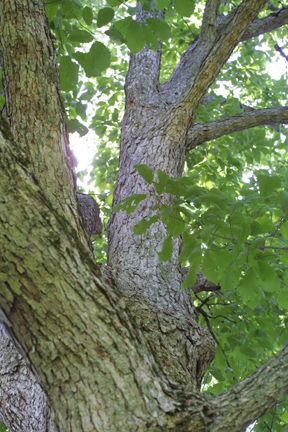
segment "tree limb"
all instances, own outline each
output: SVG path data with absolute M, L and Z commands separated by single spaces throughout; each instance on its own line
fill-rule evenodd
M 241 432 L 250 424 L 271 409 L 274 405 L 283 400 L 288 393 L 288 345 L 286 345 L 279 354 L 274 357 L 268 362 L 238 384 L 237 384 L 227 391 L 215 397 L 211 398 L 204 394 L 200 395 L 194 394 L 187 395 L 182 405 L 181 410 L 176 417 L 174 432 L 179 431 L 191 432 L 196 430 L 214 432 Z M 199 429 L 194 428 L 196 423 Z
M 211 405 L 217 407 L 217 414 L 215 419 L 211 428 L 211 432 L 239 431 L 250 424 L 270 409 L 277 403 L 284 399 L 288 392 L 288 345 L 286 345 L 278 355 L 274 357 L 266 364 L 241 382 L 222 394 L 216 397 Z
M 220 1 L 221 0 L 208 0 L 205 7 L 203 17 L 201 31 L 201 38 L 210 37 L 215 37 L 215 33 L 217 29 L 217 18 Z
M 288 24 L 288 8 L 286 7 L 274 11 L 273 13 L 262 19 L 258 19 L 252 22 L 248 27 L 242 36 L 241 41 L 244 41 L 249 39 L 274 30 L 278 29 L 284 25 Z
M 46 395 L 38 382 L 36 373 L 34 374 L 29 364 L 26 360 L 27 358 L 23 351 L 11 332 L 10 326 L 3 323 L 3 314 L 0 309 L 0 421 L 15 432 L 29 431 L 32 432 L 56 432 L 55 426 L 51 419 Z M 47 424 L 47 415 L 49 419 L 49 424 Z
M 266 2 L 265 0 L 243 0 L 239 7 L 235 9 L 226 17 L 225 26 L 219 26 L 216 32 L 205 33 L 205 37 L 201 36 L 191 45 L 183 55 L 179 63 L 173 72 L 170 80 L 162 86 L 161 91 L 168 103 L 172 103 L 177 107 L 183 104 L 186 110 L 193 111 L 200 101 L 226 61 L 241 39 L 250 24 L 256 18 L 258 13 L 263 7 Z M 213 13 L 215 16 L 215 8 Z M 207 5 L 211 4 L 208 1 Z
M 140 97 L 143 101 L 143 98 L 151 96 L 155 91 L 159 82 L 161 55 L 161 45 L 160 42 L 157 51 L 146 47 L 141 51 L 135 54 L 131 53 L 128 73 L 126 77 L 125 89 L 128 100 L 128 103 L 136 103 Z M 136 17 L 138 22 L 144 21 L 149 18 L 163 18 L 163 11 L 157 12 L 143 11 L 142 7 L 139 1 L 137 3 L 137 15 Z
M 241 114 L 222 120 L 205 123 L 197 123 L 193 124 L 188 132 L 186 141 L 187 149 L 190 150 L 203 143 L 220 137 L 229 134 L 246 129 L 255 127 L 261 125 L 270 125 L 274 126 L 279 123 L 288 124 L 288 107 L 281 107 L 275 108 L 262 109 L 247 111 Z

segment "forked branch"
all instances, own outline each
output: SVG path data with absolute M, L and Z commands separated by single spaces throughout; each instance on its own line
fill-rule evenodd
M 175 69 L 169 81 L 162 86 L 161 90 L 168 102 L 173 103 L 175 107 L 183 106 L 187 110 L 193 111 L 197 106 L 211 84 L 215 79 L 221 68 L 241 39 L 250 24 L 254 21 L 258 14 L 265 4 L 266 0 L 243 0 L 239 7 L 234 9 L 225 19 L 225 26 L 221 25 L 209 32 L 202 31 L 198 40 L 191 45 L 183 55 L 178 65 Z M 209 19 L 216 16 L 218 3 L 216 0 L 214 2 L 209 0 L 206 4 L 206 13 Z
M 197 430 L 213 432 L 239 432 L 245 430 L 246 427 L 268 411 L 276 404 L 283 400 L 288 394 L 288 345 L 286 345 L 279 354 L 274 357 L 268 362 L 238 384 L 218 396 L 211 398 L 204 395 L 190 394 L 186 399 L 176 421 L 176 426 L 173 431 L 180 431 L 191 432 Z M 195 424 L 200 428 L 195 430 Z

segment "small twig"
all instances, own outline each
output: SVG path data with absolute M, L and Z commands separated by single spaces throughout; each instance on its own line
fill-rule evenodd
M 207 325 L 209 331 L 211 335 L 215 341 L 221 352 L 224 358 L 227 365 L 231 370 L 232 368 L 232 367 L 227 357 L 226 353 L 215 334 L 210 323 L 208 314 L 202 309 L 200 308 L 196 308 L 203 317 Z
M 283 49 L 284 48 L 282 48 L 276 43 L 274 47 L 277 52 L 279 52 L 279 53 L 288 63 L 288 55 L 286 55 Z

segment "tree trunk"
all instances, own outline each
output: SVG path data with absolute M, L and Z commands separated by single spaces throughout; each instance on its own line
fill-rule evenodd
M 0 417 L 13 432 L 94 432 L 195 431 L 242 430 L 244 425 L 272 406 L 278 396 L 287 393 L 287 348 L 271 364 L 275 371 L 270 380 L 262 380 L 268 370 L 262 369 L 226 396 L 211 399 L 199 392 L 202 377 L 214 355 L 214 344 L 210 335 L 200 327 L 190 297 L 181 287 L 181 274 L 178 261 L 180 245 L 179 239 L 174 241 L 172 259 L 167 263 L 160 262 L 158 253 L 166 236 L 165 226 L 159 220 L 142 236 L 133 235 L 133 226 L 142 219 L 157 214 L 155 193 L 136 171 L 135 164 L 146 164 L 154 170 L 161 170 L 174 177 L 182 175 L 187 145 L 187 138 L 195 108 L 219 70 L 265 2 L 261 0 L 245 0 L 226 20 L 223 34 L 204 26 L 202 43 L 198 41 L 181 60 L 170 81 L 160 88 L 159 83 L 160 53 L 146 49 L 132 57 L 126 83 L 126 109 L 122 127 L 119 171 L 114 200 L 114 206 L 132 194 L 145 192 L 146 198 L 133 214 L 114 212 L 109 223 L 109 267 L 98 268 L 91 256 L 86 236 L 78 213 L 66 131 L 55 66 L 55 61 L 42 3 L 31 0 L 0 0 L 0 45 L 2 54 L 6 100 L 6 127 L 0 121 L 0 226 L 0 240 L 2 252 L 0 259 L 0 300 L 4 313 L 0 320 Z M 256 410 L 248 406 L 250 388 L 255 388 L 268 382 L 265 396 Z M 218 1 L 207 1 L 206 18 L 216 18 Z M 236 393 L 238 399 L 231 407 L 237 406 L 231 415 L 228 402 Z M 163 196 L 163 204 L 171 204 L 171 196 Z M 192 69 L 191 53 L 198 55 Z M 178 76 L 183 65 L 184 70 L 183 81 Z M 19 341 L 24 350 L 21 354 L 18 350 Z
M 135 167 L 136 164 L 146 164 L 154 171 L 161 170 L 174 177 L 182 175 L 185 153 L 185 142 L 186 128 L 181 124 L 172 126 L 169 114 L 156 109 L 127 107 L 122 129 L 120 152 L 119 173 L 115 192 L 114 205 L 121 203 L 124 199 L 134 194 L 147 194 L 147 197 L 133 214 L 128 214 L 124 212 L 114 212 L 111 218 L 109 226 L 109 263 L 117 272 L 117 278 L 124 290 L 135 294 L 139 294 L 146 298 L 153 304 L 163 310 L 186 316 L 192 315 L 193 309 L 189 296 L 181 288 L 182 277 L 179 262 L 180 240 L 175 240 L 171 261 L 165 263 L 160 262 L 158 254 L 166 237 L 166 229 L 162 222 L 155 222 L 146 233 L 138 236 L 133 233 L 133 226 L 143 218 L 150 218 L 158 213 L 154 208 L 159 203 L 155 192 L 138 173 Z M 172 204 L 171 197 L 165 196 L 160 203 L 167 205 Z M 144 118 L 148 118 L 145 124 L 139 122 Z

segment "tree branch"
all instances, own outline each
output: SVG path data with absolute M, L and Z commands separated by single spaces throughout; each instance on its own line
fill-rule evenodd
M 125 88 L 128 101 L 136 103 L 139 98 L 148 97 L 154 93 L 159 83 L 159 79 L 161 58 L 161 45 L 159 41 L 158 51 L 153 50 L 146 47 L 141 51 L 135 54 L 131 53 L 130 58 L 129 69 L 126 78 Z M 148 18 L 163 18 L 163 12 L 156 12 L 156 13 L 144 11 L 139 1 L 137 3 L 137 22 L 145 21 Z
M 168 102 L 178 106 L 183 103 L 186 109 L 193 111 L 200 101 L 226 61 L 243 36 L 249 25 L 255 18 L 266 2 L 265 0 L 243 0 L 239 7 L 235 9 L 226 17 L 225 24 L 218 27 L 216 32 L 205 33 L 204 39 L 203 34 L 191 45 L 183 55 L 173 73 L 169 81 L 162 86 L 161 90 Z M 216 3 L 213 3 L 214 8 L 208 9 L 207 13 L 209 17 L 215 14 L 215 7 Z M 207 7 L 209 6 L 210 2 L 208 2 Z
M 215 33 L 217 29 L 217 17 L 220 1 L 221 0 L 208 0 L 205 7 L 203 16 L 201 32 L 201 36 L 200 36 L 202 39 L 206 37 L 215 37 Z
M 261 125 L 266 125 L 274 127 L 278 123 L 288 124 L 288 107 L 281 107 L 277 108 L 271 108 L 247 111 L 241 114 L 222 120 L 205 123 L 195 123 L 188 132 L 186 143 L 187 149 L 190 150 L 203 143 L 220 137 L 229 134 L 246 129 L 255 127 Z
M 182 405 L 181 410 L 175 417 L 175 432 L 181 431 L 190 432 L 197 430 L 213 432 L 239 432 L 245 430 L 246 427 L 268 411 L 276 404 L 284 399 L 288 392 L 288 345 L 286 345 L 280 353 L 274 357 L 267 363 L 241 382 L 222 394 L 212 398 L 204 394 L 200 395 L 194 394 L 187 395 L 185 400 Z M 199 428 L 195 428 L 195 423 Z
M 248 27 L 242 36 L 241 41 L 244 41 L 249 39 L 260 35 L 277 29 L 284 25 L 288 24 L 288 8 L 286 7 L 274 11 L 273 13 L 262 19 L 258 19 L 254 21 Z
M 274 357 L 266 364 L 260 368 L 254 373 L 226 392 L 216 397 L 213 401 L 212 405 L 217 407 L 217 414 L 212 428 L 213 432 L 235 431 L 239 431 L 250 424 L 270 409 L 277 403 L 284 399 L 288 392 L 288 343 L 278 355 Z

